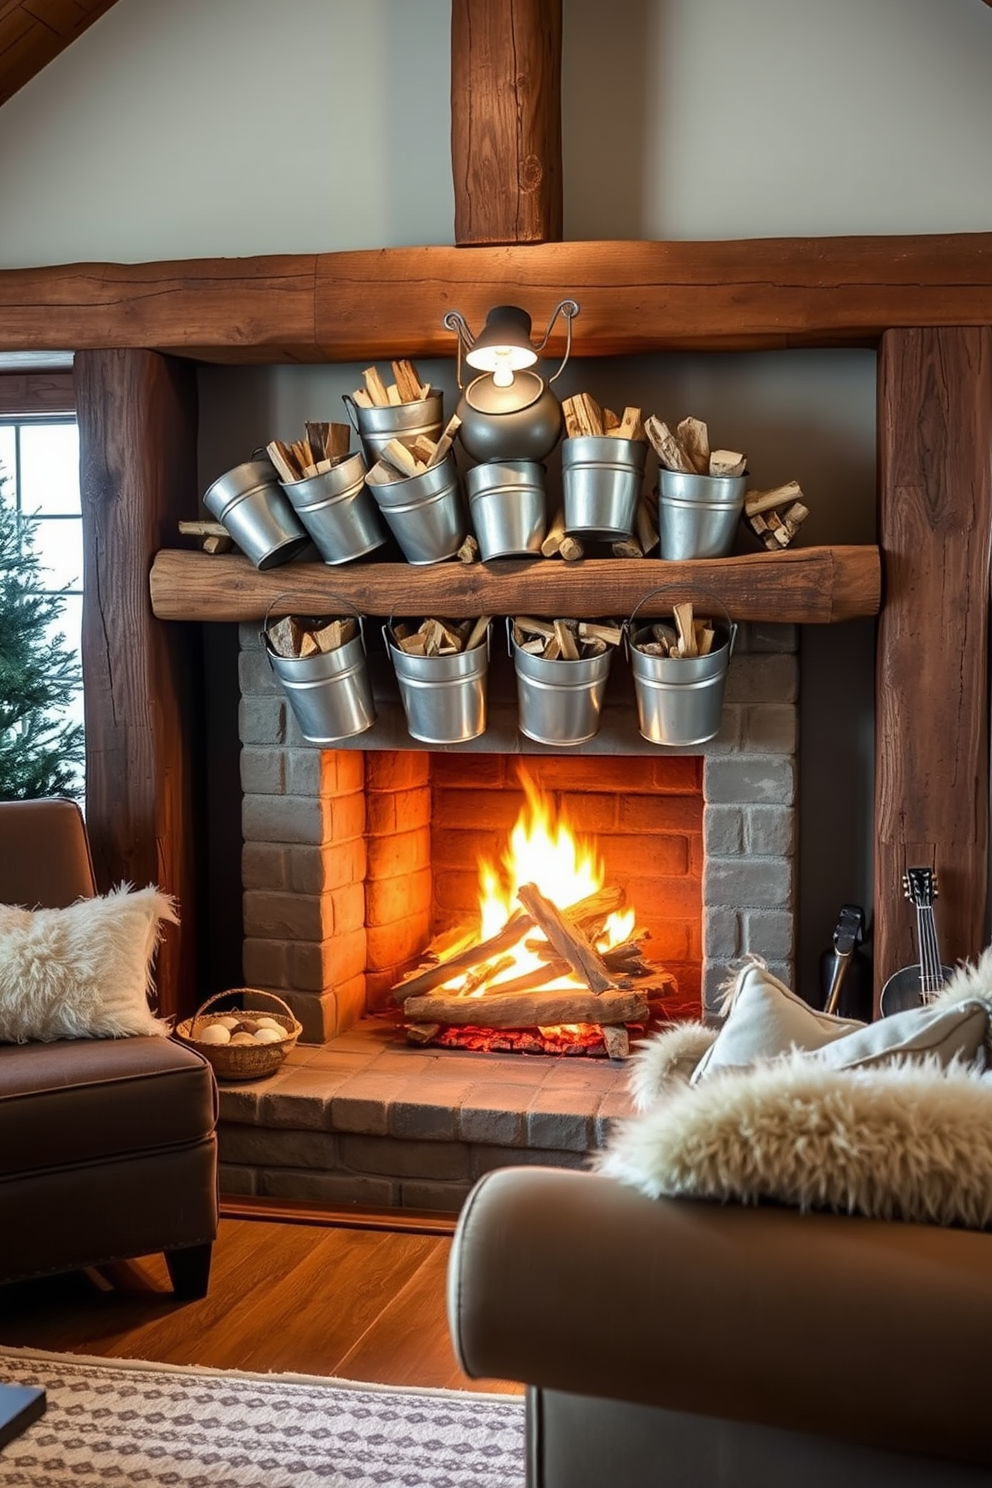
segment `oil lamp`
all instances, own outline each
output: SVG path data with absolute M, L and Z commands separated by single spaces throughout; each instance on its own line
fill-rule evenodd
M 550 386 L 562 372 L 570 356 L 573 318 L 580 310 L 577 301 L 568 298 L 556 305 L 541 343 L 535 348 L 531 342 L 531 316 L 518 306 L 502 305 L 489 310 L 483 330 L 475 337 L 460 312 L 452 310 L 445 315 L 443 324 L 458 335 L 458 386 L 463 396 L 456 411 L 462 423 L 458 434 L 467 453 L 479 462 L 514 459 L 542 460 L 552 451 L 560 436 L 562 424 L 561 406 Z M 567 320 L 566 352 L 556 372 L 545 381 L 533 368 L 548 341 L 559 314 Z M 462 359 L 481 374 L 465 386 L 462 377 Z

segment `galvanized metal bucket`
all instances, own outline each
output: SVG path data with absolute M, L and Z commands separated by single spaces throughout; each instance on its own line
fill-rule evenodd
M 383 635 L 394 666 L 409 733 L 417 741 L 434 744 L 459 744 L 476 738 L 485 732 L 490 628 L 474 649 L 447 656 L 419 656 L 406 653 L 394 641 L 391 626 L 383 626 Z
M 344 394 L 343 398 L 349 419 L 359 436 L 370 467 L 377 461 L 386 443 L 395 438 L 405 445 L 410 447 L 421 435 L 437 442 L 443 429 L 443 392 L 432 392 L 427 398 L 395 405 L 367 408 L 357 405 L 350 394 Z
M 746 493 L 748 477 L 714 477 L 695 474 L 685 474 L 659 469 L 659 520 L 660 558 L 679 561 L 727 556 L 733 548 Z
M 570 534 L 606 540 L 618 540 L 632 535 L 644 475 L 647 446 L 644 441 L 595 436 L 580 436 L 566 439 L 562 445 L 562 474 L 565 529 Z
M 516 674 L 518 702 L 518 729 L 527 737 L 539 743 L 567 746 L 585 743 L 598 733 L 602 703 L 610 670 L 613 648 L 609 647 L 599 656 L 573 661 L 562 659 L 551 660 L 528 654 L 518 646 L 512 635 L 512 620 L 507 618 L 507 633 Z
M 439 464 L 418 475 L 387 483 L 369 483 L 368 487 L 383 517 L 396 538 L 408 562 L 415 565 L 427 565 L 443 561 L 456 553 L 466 536 L 466 523 L 454 456 L 450 453 Z
M 724 621 L 716 624 L 716 639 L 713 649 L 705 656 L 680 658 L 652 656 L 638 649 L 638 642 L 651 638 L 650 623 L 635 627 L 636 614 L 648 599 L 671 586 L 664 586 L 643 597 L 624 626 L 634 683 L 640 735 L 650 742 L 661 745 L 687 747 L 706 743 L 717 735 L 720 729 L 727 672 L 738 629 L 721 602 L 713 595 L 706 595 L 723 613 Z
M 547 523 L 544 482 L 544 465 L 528 460 L 487 461 L 469 469 L 465 476 L 470 515 L 483 561 L 503 557 L 540 557 Z
M 267 456 L 260 456 L 229 471 L 213 482 L 204 494 L 204 503 L 212 515 L 223 524 L 241 550 L 259 570 L 265 570 L 290 560 L 307 546 L 310 539 L 279 482 L 277 471 Z
M 317 745 L 330 745 L 364 732 L 377 721 L 368 672 L 362 616 L 357 614 L 358 632 L 351 640 L 335 650 L 297 658 L 280 657 L 273 650 L 267 636 L 268 612 L 261 633 L 262 645 L 274 672 L 281 682 L 304 739 Z
M 326 564 L 335 565 L 355 559 L 381 546 L 387 539 L 371 494 L 365 485 L 366 463 L 362 453 L 355 453 L 328 471 L 294 483 L 283 483 L 283 489 Z

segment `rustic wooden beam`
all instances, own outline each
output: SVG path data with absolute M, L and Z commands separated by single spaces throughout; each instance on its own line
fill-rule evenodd
M 75 392 L 72 371 L 26 372 L 0 372 L 0 414 L 10 416 L 72 414 L 75 410 Z
M 907 866 L 935 867 L 941 893 L 936 914 L 943 962 L 975 957 L 985 944 L 989 802 L 988 672 L 989 568 L 992 533 L 992 328 L 890 331 L 883 337 L 879 368 L 880 542 L 886 556 L 886 602 L 879 625 L 876 688 L 875 966 L 879 978 L 919 961 L 913 935 L 914 914 L 902 897 L 901 877 Z
M 561 89 L 562 0 L 505 0 L 497 6 L 490 0 L 453 0 L 451 11 L 451 149 L 455 207 L 455 240 L 458 245 L 531 244 L 560 240 L 562 233 Z
M 186 1015 L 197 1002 L 194 969 L 195 898 L 192 760 L 196 757 L 197 733 L 191 686 L 197 670 L 196 633 L 189 627 L 164 625 L 150 614 L 146 577 L 153 554 L 173 533 L 196 485 L 196 396 L 194 368 L 150 351 L 80 352 L 75 364 L 80 442 L 85 585 L 82 632 L 86 742 L 87 819 L 98 882 L 103 890 L 125 879 L 141 887 L 152 881 L 179 898 L 182 926 L 168 934 L 160 950 L 157 979 L 162 1013 Z
M 116 0 L 3 0 L 0 4 L 0 106 L 113 6 Z
M 418 247 L 321 255 L 115 265 L 95 264 L 0 271 L 0 351 L 148 347 L 217 362 L 348 361 L 405 356 L 453 356 L 453 337 L 442 325 L 443 314 L 453 306 L 480 324 L 488 307 L 503 300 L 520 304 L 541 324 L 564 294 L 574 294 L 582 306 L 575 323 L 575 355 L 618 355 L 676 349 L 742 349 L 875 343 L 888 327 L 992 324 L 992 233 L 947 236 L 757 240 L 699 243 L 563 243 L 497 248 Z M 558 356 L 564 342 L 557 335 L 548 352 Z
M 655 560 L 595 559 L 567 565 L 557 561 L 502 560 L 486 564 L 415 567 L 403 562 L 341 566 L 329 571 L 324 563 L 296 562 L 259 573 L 243 555 L 207 555 L 197 551 L 163 550 L 155 556 L 150 579 L 152 610 L 161 620 L 260 621 L 272 605 L 272 614 L 335 612 L 343 601 L 370 615 L 439 613 L 454 618 L 523 613 L 554 618 L 628 614 L 656 586 L 684 585 L 690 595 L 696 585 L 723 601 L 734 619 L 822 624 L 877 613 L 880 601 L 880 563 L 876 547 L 837 547 L 816 547 L 684 563 Z M 671 591 L 648 600 L 639 613 L 646 616 L 671 612 Z

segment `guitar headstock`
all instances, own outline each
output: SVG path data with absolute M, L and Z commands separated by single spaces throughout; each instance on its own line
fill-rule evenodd
M 936 872 L 929 868 L 910 868 L 903 874 L 903 884 L 905 896 L 917 909 L 931 908 L 938 892 Z

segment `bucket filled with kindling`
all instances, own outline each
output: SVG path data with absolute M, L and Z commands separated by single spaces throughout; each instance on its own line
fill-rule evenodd
M 210 513 L 225 527 L 240 549 L 260 571 L 290 561 L 308 545 L 310 538 L 283 490 L 275 467 L 267 455 L 259 452 L 255 458 L 232 469 L 213 482 L 203 495 L 204 503 Z
M 369 679 L 361 615 L 309 618 L 289 614 L 270 625 L 267 617 L 260 639 L 270 664 L 283 687 L 305 741 L 326 746 L 366 731 L 377 721 Z
M 486 699 L 491 617 L 483 616 L 475 620 L 457 621 L 427 618 L 422 621 L 392 621 L 383 627 L 383 634 L 394 668 L 409 732 L 413 739 L 432 744 L 461 744 L 482 735 L 486 726 Z
M 388 382 L 374 365 L 363 372 L 363 387 L 343 396 L 348 416 L 360 438 L 369 464 L 375 464 L 389 441 L 396 439 L 410 448 L 421 438 L 437 441 L 443 430 L 443 393 L 422 381 L 414 364 L 407 360 L 398 360 L 391 363 L 392 381 Z
M 518 725 L 520 732 L 534 741 L 552 745 L 579 745 L 593 738 L 599 731 L 601 711 L 613 653 L 622 636 L 620 627 L 609 623 L 551 620 L 520 616 L 507 621 L 509 643 L 516 674 L 518 702 Z
M 720 730 L 727 672 L 738 629 L 721 602 L 711 595 L 701 606 L 688 599 L 673 603 L 670 617 L 636 623 L 638 612 L 648 600 L 663 590 L 654 590 L 639 602 L 625 627 L 637 703 L 639 733 L 650 742 L 661 745 L 689 747 L 710 741 Z

